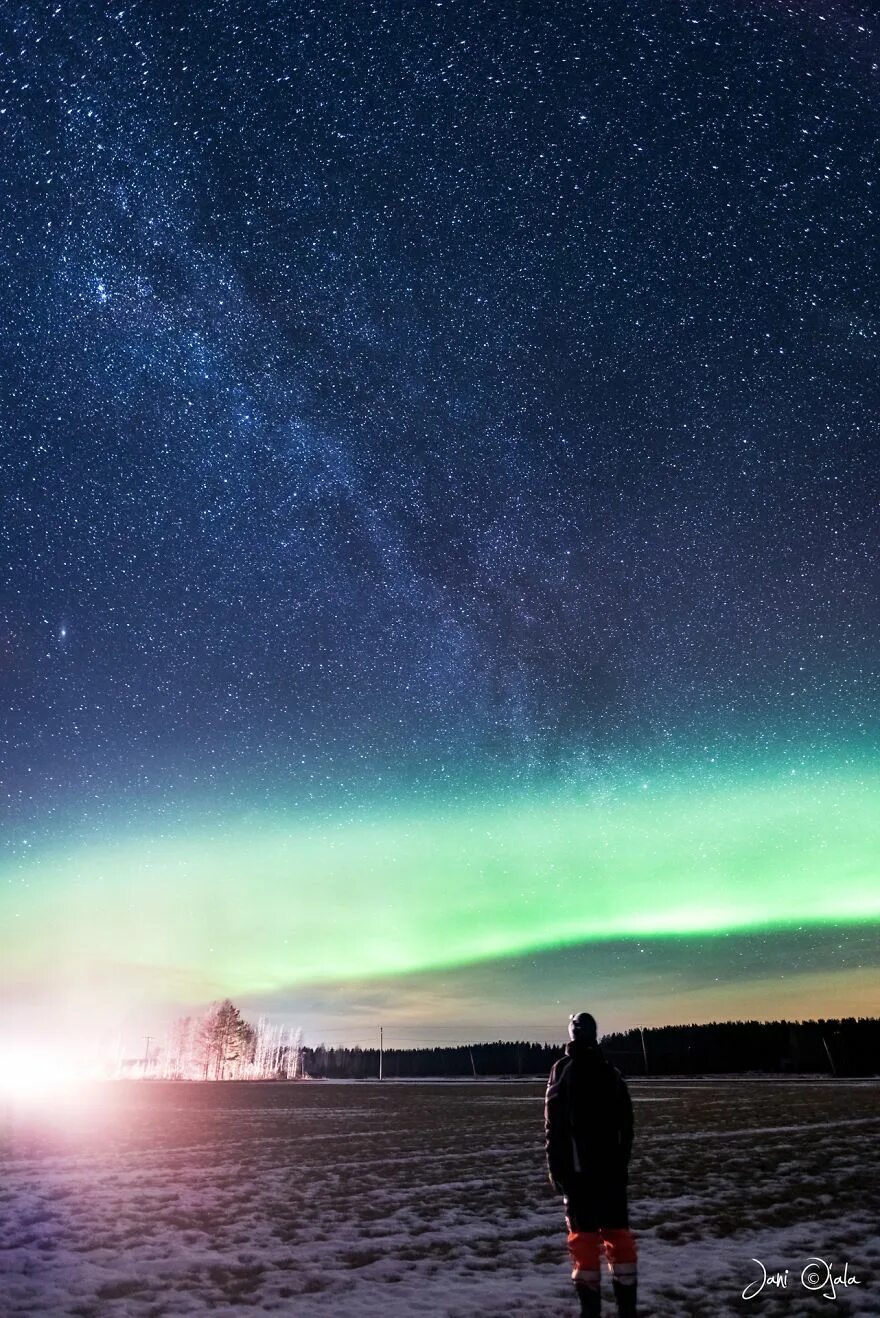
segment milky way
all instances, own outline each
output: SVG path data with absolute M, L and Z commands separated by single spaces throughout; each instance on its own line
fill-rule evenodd
M 412 818 L 500 810 L 525 818 L 549 799 L 581 801 L 594 818 L 630 782 L 673 796 L 690 780 L 693 834 L 714 845 L 713 792 L 751 780 L 767 812 L 792 774 L 855 819 L 877 788 L 868 766 L 876 748 L 876 357 L 877 23 L 859 3 L 510 4 L 256 4 L 11 7 L 4 16 L 0 97 L 6 175 L 0 205 L 5 260 L 2 443 L 4 907 L 32 930 L 15 952 L 18 976 L 47 956 L 41 902 L 72 895 L 83 923 L 81 962 L 104 955 L 100 912 L 82 908 L 76 859 L 140 835 L 166 855 L 249 817 L 297 832 L 318 817 L 353 837 L 367 815 L 392 836 Z M 771 872 L 765 910 L 744 923 L 772 939 L 802 850 L 794 831 L 733 873 L 701 865 L 670 823 L 660 850 L 675 856 L 668 912 L 644 900 L 651 862 L 604 877 L 650 932 L 725 927 Z M 463 871 L 490 913 L 450 959 L 433 955 L 426 932 L 407 925 L 405 955 L 356 958 L 353 974 L 425 967 L 599 936 L 608 900 L 575 912 L 540 866 L 509 888 L 481 879 L 479 847 Z M 265 928 L 270 893 L 303 891 L 267 864 L 256 832 L 241 883 L 259 909 L 244 931 L 222 930 L 230 986 L 281 991 L 285 977 Z M 845 923 L 877 871 L 876 837 L 854 830 L 843 859 L 827 846 L 819 868 Z M 452 885 L 445 914 L 430 855 L 394 879 L 395 907 L 460 930 L 468 908 Z M 596 850 L 558 818 L 567 876 L 597 894 Z M 149 935 L 156 981 L 205 966 L 185 941 Z M 179 869 L 151 875 L 119 869 L 130 911 L 146 910 Z M 326 979 L 349 942 L 327 917 L 310 970 Z M 339 894 L 341 911 L 385 890 L 365 869 Z M 539 939 L 521 941 L 523 883 Z M 141 967 L 148 953 L 130 932 L 122 960 Z

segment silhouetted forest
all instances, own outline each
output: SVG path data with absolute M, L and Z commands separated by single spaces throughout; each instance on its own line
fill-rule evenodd
M 847 1076 L 872 1075 L 880 1072 L 880 1018 L 846 1018 L 803 1021 L 741 1021 L 669 1026 L 604 1035 L 600 1043 L 605 1054 L 625 1075 L 683 1075 L 759 1072 L 778 1074 L 819 1073 Z M 560 1043 L 502 1042 L 414 1049 L 385 1049 L 381 1066 L 385 1078 L 520 1076 L 545 1076 L 563 1049 Z M 302 1069 L 309 1077 L 335 1079 L 377 1078 L 379 1071 L 379 1049 L 331 1048 L 303 1048 Z
M 843 1075 L 876 1074 L 880 1068 L 880 1018 L 850 1018 L 801 1021 L 738 1021 L 693 1025 L 667 1026 L 644 1030 L 644 1049 L 640 1030 L 606 1035 L 601 1042 L 604 1052 L 627 1075 L 709 1074 L 757 1071 L 775 1073 L 821 1073 Z

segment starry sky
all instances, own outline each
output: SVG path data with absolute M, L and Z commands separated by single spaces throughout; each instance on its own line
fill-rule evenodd
M 31 1022 L 67 1004 L 135 1021 L 227 993 L 287 1020 L 354 1036 L 383 1017 L 401 1036 L 548 1033 L 587 1003 L 606 1024 L 878 1011 L 880 832 L 876 670 L 878 21 L 859 0 L 727 0 L 522 3 L 92 3 L 7 7 L 0 32 L 2 323 L 0 684 L 3 839 L 0 857 L 0 984 Z

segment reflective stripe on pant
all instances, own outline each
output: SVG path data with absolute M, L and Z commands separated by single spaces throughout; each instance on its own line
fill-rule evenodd
M 604 1228 L 597 1231 L 569 1231 L 567 1242 L 573 1266 L 572 1279 L 580 1286 L 599 1288 L 600 1270 L 600 1253 L 603 1248 L 612 1277 L 622 1285 L 634 1284 L 637 1276 L 637 1246 L 632 1232 L 626 1228 Z

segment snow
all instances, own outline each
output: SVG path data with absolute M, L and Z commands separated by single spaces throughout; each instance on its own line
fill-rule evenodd
M 0 1312 L 4 1318 L 179 1318 L 192 1315 L 294 1314 L 303 1318 L 351 1315 L 529 1315 L 573 1313 L 560 1206 L 542 1169 L 541 1084 L 394 1085 L 163 1084 L 128 1082 L 97 1090 L 92 1102 L 44 1113 L 0 1112 Z M 637 1139 L 631 1178 L 631 1217 L 640 1247 L 640 1306 L 645 1318 L 749 1313 L 776 1316 L 877 1314 L 880 1255 L 871 1172 L 880 1131 L 876 1084 L 743 1082 L 634 1082 Z M 815 1255 L 859 1278 L 830 1302 L 800 1286 L 800 1269 Z M 756 1257 L 772 1272 L 790 1269 L 789 1289 L 742 1301 L 741 1290 L 758 1276 Z

